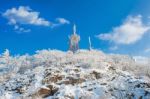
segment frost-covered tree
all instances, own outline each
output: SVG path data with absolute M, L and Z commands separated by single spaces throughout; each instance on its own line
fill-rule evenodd
M 10 53 L 8 49 L 7 48 L 4 52 L 4 54 L 3 52 L 1 56 L 0 54 L 0 59 L 1 63 L 8 64 L 10 60 L 11 56 L 10 57 Z

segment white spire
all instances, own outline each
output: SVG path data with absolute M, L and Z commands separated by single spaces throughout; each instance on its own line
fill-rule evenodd
M 89 37 L 89 50 L 91 50 L 92 49 L 90 36 Z
M 73 29 L 73 33 L 76 34 L 76 25 L 74 23 Z

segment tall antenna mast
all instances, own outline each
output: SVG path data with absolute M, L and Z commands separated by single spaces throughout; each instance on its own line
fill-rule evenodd
M 73 29 L 73 33 L 76 34 L 76 25 L 74 23 Z
M 90 52 L 92 49 L 91 40 L 89 35 L 89 48 Z

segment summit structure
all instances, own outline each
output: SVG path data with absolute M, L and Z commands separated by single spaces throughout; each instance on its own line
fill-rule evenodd
M 74 25 L 73 28 L 73 33 L 69 38 L 70 41 L 69 48 L 70 51 L 75 52 L 79 49 L 79 45 L 80 37 L 76 32 L 76 25 Z
M 90 36 L 89 38 L 89 50 L 91 51 L 92 50 L 92 46 Z

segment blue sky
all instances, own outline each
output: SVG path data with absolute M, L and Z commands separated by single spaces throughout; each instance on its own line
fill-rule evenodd
M 72 31 L 73 24 L 77 24 L 77 33 L 81 36 L 80 47 L 84 49 L 88 48 L 88 38 L 90 35 L 91 39 L 93 48 L 101 50 L 108 53 L 116 53 L 133 55 L 150 56 L 150 30 L 149 32 L 150 26 L 150 5 L 149 7 L 150 1 L 148 0 L 3 0 L 0 4 L 0 53 L 2 53 L 5 49 L 9 49 L 12 54 L 23 54 L 28 53 L 32 54 L 37 50 L 50 48 L 51 49 L 68 50 L 68 35 L 71 35 Z

